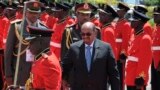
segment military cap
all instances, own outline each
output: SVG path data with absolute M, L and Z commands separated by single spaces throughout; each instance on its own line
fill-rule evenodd
M 4 3 L 5 2 L 0 1 L 0 8 L 4 8 L 8 6 Z
M 117 6 L 118 9 L 125 9 L 127 11 L 130 9 L 128 5 L 122 2 L 119 2 Z
M 97 6 L 93 4 L 88 3 L 90 4 L 88 5 L 92 8 L 91 9 L 93 12 L 98 10 L 98 6 Z
M 91 8 L 89 4 L 87 3 L 79 3 L 81 4 L 77 4 L 75 7 L 75 12 L 85 13 L 88 14 L 86 13 L 91 13 Z
M 31 0 L 27 2 L 26 5 L 28 11 L 36 13 L 40 13 L 41 11 L 41 7 L 43 7 L 43 4 L 40 2 L 35 0 Z
M 98 6 L 100 9 L 104 9 L 105 4 L 103 3 L 99 3 Z
M 24 6 L 24 2 L 27 0 L 20 0 L 18 1 L 19 3 L 17 7 L 19 8 L 23 8 Z
M 104 9 L 99 9 L 100 12 L 103 12 L 107 14 L 112 14 L 113 17 L 118 17 L 118 16 L 117 12 L 109 5 L 107 3 L 104 7 Z
M 134 5 L 134 10 L 135 10 L 141 13 L 145 14 L 148 12 L 147 8 L 143 5 L 136 5 L 135 7 Z
M 139 12 L 135 10 L 133 10 L 133 12 L 132 17 L 128 18 L 129 21 L 134 21 L 141 20 L 143 22 L 147 22 L 150 18 L 144 14 Z
M 68 8 L 71 9 L 73 7 L 72 4 L 71 4 L 64 2 L 63 4 L 66 6 L 70 7 Z
M 7 2 L 7 8 L 6 9 L 12 10 L 16 10 L 17 8 L 17 2 L 9 2 L 11 1 Z
M 27 36 L 25 39 L 26 40 L 30 40 L 41 37 L 51 37 L 53 32 L 53 30 L 45 28 L 41 28 L 33 26 L 29 26 L 27 27 L 29 32 L 28 38 Z
M 71 8 L 63 4 L 57 3 L 56 2 L 54 7 L 52 7 L 52 11 L 58 11 L 65 10 L 63 11 L 68 10 Z
M 153 13 L 156 14 L 160 14 L 160 6 L 156 6 L 155 8 L 154 6 Z

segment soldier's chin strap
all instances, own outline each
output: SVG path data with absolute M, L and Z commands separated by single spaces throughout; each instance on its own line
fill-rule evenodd
M 12 86 L 17 86 L 17 80 L 19 67 L 20 55 L 22 43 L 23 38 L 21 38 L 20 38 L 19 43 L 18 47 L 19 45 L 18 50 L 17 59 L 15 72 L 14 81 L 14 85 Z M 25 17 L 26 7 L 27 2 L 24 2 L 23 16 L 23 18 L 20 30 L 21 30 L 20 35 L 22 37 L 24 24 Z

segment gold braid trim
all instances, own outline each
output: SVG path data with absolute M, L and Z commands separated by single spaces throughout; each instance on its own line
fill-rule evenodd
M 70 44 L 73 43 L 73 42 L 70 29 L 68 27 L 66 30 L 66 46 L 69 50 L 70 46 Z
M 26 81 L 25 86 L 25 90 L 32 90 L 33 88 L 33 75 L 34 74 L 30 73 L 30 76 L 28 80 Z
M 23 51 L 21 51 L 19 55 L 22 56 L 20 55 L 24 54 L 29 47 L 28 45 Z M 13 54 L 14 56 L 18 56 L 18 53 L 17 55 L 14 51 Z
M 20 42 L 21 37 L 22 39 L 24 37 L 20 36 L 19 32 L 18 31 L 18 27 L 16 23 L 15 24 L 15 30 L 16 36 Z M 23 39 L 22 42 L 22 44 L 27 45 L 29 45 L 29 41 L 27 41 Z
M 22 36 L 20 36 L 19 32 L 18 32 L 18 26 L 17 26 L 17 23 L 15 23 L 15 33 L 17 38 L 18 38 L 19 41 L 20 41 L 21 38 L 23 38 Z M 30 42 L 26 41 L 26 40 L 22 40 L 22 43 L 23 45 L 29 45 Z M 22 54 L 24 54 L 26 50 L 30 47 L 28 46 L 23 51 L 21 51 L 19 55 L 21 56 Z M 15 53 L 14 51 L 13 54 L 14 56 L 18 56 L 18 54 Z M 18 47 L 18 44 L 15 46 Z M 19 42 L 20 43 L 20 42 Z

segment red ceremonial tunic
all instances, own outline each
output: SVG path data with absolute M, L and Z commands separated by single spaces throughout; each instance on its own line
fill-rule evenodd
M 40 19 L 43 23 L 46 23 L 47 22 L 47 18 L 50 16 L 45 12 L 41 14 Z
M 103 26 L 103 28 L 101 30 L 101 40 L 110 44 L 113 50 L 113 52 L 115 56 L 115 57 L 117 61 L 117 49 L 115 39 L 115 34 L 114 27 L 111 25 L 109 25 L 105 26 L 107 25 Z
M 117 52 L 118 58 L 119 60 L 119 56 L 122 51 L 125 52 L 126 55 L 128 55 L 127 52 L 128 52 L 128 48 L 131 36 L 131 30 L 132 30 L 128 22 L 124 19 L 123 19 L 121 20 L 120 20 L 116 23 L 115 28 L 116 38 Z
M 33 74 L 33 88 L 37 89 L 38 90 L 38 89 L 51 90 L 60 90 L 61 82 L 61 71 L 62 73 L 59 61 L 55 55 L 53 54 L 55 53 L 48 52 L 47 54 L 42 56 L 38 59 L 33 62 L 31 73 Z
M 151 36 L 152 39 L 153 34 L 153 30 L 151 25 L 147 22 L 146 22 L 144 26 L 144 32 L 145 32 Z
M 154 64 L 155 68 L 157 68 L 159 63 L 160 63 L 160 25 L 159 25 L 155 27 L 154 31 L 155 31 L 153 35 L 153 43 L 152 47 L 153 53 Z
M 140 77 L 141 76 L 143 77 L 145 81 L 145 85 L 147 85 L 149 73 L 149 67 L 151 63 L 152 59 L 152 51 L 151 49 L 152 41 L 150 36 L 144 32 L 140 32 L 142 33 L 139 33 L 139 35 L 136 35 L 134 40 L 133 41 L 129 49 L 129 54 L 127 59 L 126 72 L 126 76 L 125 81 L 126 85 L 131 86 L 135 86 L 134 82 L 136 77 Z
M 53 27 L 54 33 L 52 35 L 50 44 L 51 48 L 51 51 L 54 52 L 58 59 L 60 60 L 61 48 L 62 35 L 66 26 L 68 22 L 68 20 L 65 20 L 59 23 L 57 22 L 55 25 L 55 27 Z

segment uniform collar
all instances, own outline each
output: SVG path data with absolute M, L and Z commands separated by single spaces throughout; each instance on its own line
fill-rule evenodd
M 136 36 L 141 34 L 144 33 L 144 30 L 142 29 L 135 33 Z
M 48 53 L 50 50 L 51 49 L 47 48 L 45 49 L 36 56 L 35 55 L 35 60 L 37 60 L 41 57 L 43 57 L 41 56 L 45 53 Z
M 106 27 L 111 25 L 111 23 L 107 23 L 103 25 L 102 28 L 102 29 Z

